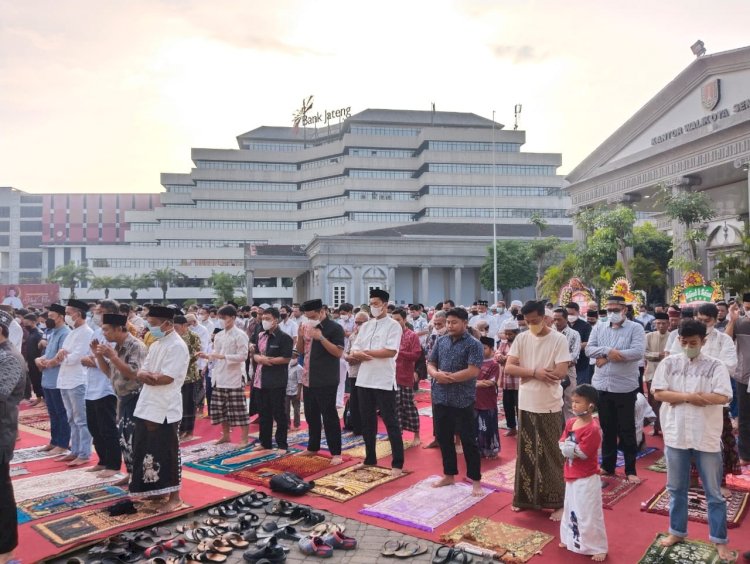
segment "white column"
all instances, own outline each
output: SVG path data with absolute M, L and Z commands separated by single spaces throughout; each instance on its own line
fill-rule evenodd
M 455 266 L 454 269 L 454 276 L 455 300 L 457 305 L 460 305 L 462 302 L 462 266 Z
M 351 303 L 356 306 L 364 303 L 362 296 L 363 289 L 362 274 L 362 266 L 354 266 L 354 273 L 352 293 Z
M 421 266 L 421 285 L 420 302 L 426 305 L 429 303 L 429 268 L 425 266 Z
M 395 290 L 396 292 L 395 283 L 395 267 L 388 267 L 387 290 L 391 296 L 391 300 L 395 300 Z
M 253 304 L 253 298 L 254 276 L 254 269 L 246 269 L 245 273 L 246 275 L 246 292 L 248 306 Z

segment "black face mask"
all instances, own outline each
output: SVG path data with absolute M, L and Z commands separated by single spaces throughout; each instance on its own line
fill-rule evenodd
M 288 314 L 284 313 L 281 313 L 280 315 L 281 319 L 286 319 L 288 318 Z
M 46 319 L 45 322 L 46 328 L 52 330 L 50 329 L 54 329 L 56 327 L 56 323 L 54 320 L 50 319 Z
M 257 312 L 251 312 L 251 314 L 250 314 L 252 318 L 257 318 Z

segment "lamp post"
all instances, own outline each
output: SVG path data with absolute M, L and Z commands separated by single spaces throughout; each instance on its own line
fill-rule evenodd
M 496 226 L 497 222 L 496 187 L 496 158 L 495 135 L 495 112 L 493 109 L 492 116 L 492 145 L 491 149 L 492 153 L 492 192 L 493 214 L 493 266 L 494 300 L 493 305 L 497 305 L 498 300 L 497 259 L 497 254 L 496 245 L 497 241 Z

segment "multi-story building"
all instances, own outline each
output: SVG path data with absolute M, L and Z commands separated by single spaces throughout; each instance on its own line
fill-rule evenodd
M 492 224 L 495 217 L 501 238 L 533 237 L 529 219 L 535 212 L 550 224 L 550 233 L 569 239 L 573 230 L 566 214 L 571 202 L 562 189 L 563 179 L 556 172 L 561 163 L 561 154 L 521 152 L 526 132 L 504 130 L 502 125 L 470 113 L 388 110 L 366 110 L 327 128 L 260 127 L 237 137 L 239 149 L 192 149 L 193 168 L 188 174 L 163 173 L 161 205 L 147 211 L 131 211 L 126 215 L 131 229 L 124 235 L 128 245 L 87 247 L 89 265 L 97 275 L 144 272 L 170 265 L 195 282 L 195 286 L 170 289 L 170 299 L 214 297 L 204 281 L 216 270 L 245 276 L 250 296 L 257 300 L 299 300 L 316 295 L 331 303 L 365 300 L 368 286 L 389 287 L 397 301 L 430 303 L 450 295 L 465 303 L 487 293 L 479 286 L 479 271 L 492 238 Z M 398 239 L 405 245 L 396 256 L 390 246 Z

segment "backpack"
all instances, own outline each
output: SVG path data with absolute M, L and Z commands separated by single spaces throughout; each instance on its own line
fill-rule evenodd
M 292 495 L 299 496 L 303 495 L 309 491 L 315 486 L 314 482 L 307 482 L 297 475 L 289 472 L 284 472 L 273 476 L 270 480 L 270 487 L 272 491 Z

